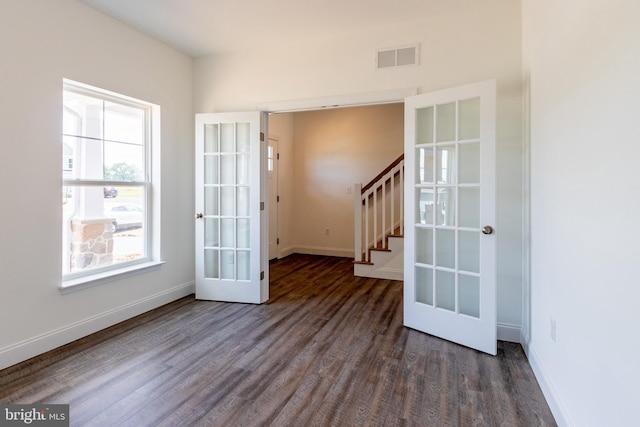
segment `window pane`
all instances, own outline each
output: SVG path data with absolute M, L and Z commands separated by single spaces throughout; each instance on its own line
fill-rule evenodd
M 137 108 L 126 105 L 118 104 L 106 101 L 104 105 L 104 131 L 106 140 L 115 141 L 126 142 L 140 145 L 144 145 L 145 123 L 145 109 Z
M 152 108 L 143 102 L 137 104 L 129 98 L 119 103 L 116 95 L 65 81 L 63 93 L 63 140 L 62 161 L 63 191 L 62 254 L 63 274 L 74 274 L 69 277 L 82 277 L 84 272 L 105 271 L 119 264 L 149 259 L 148 220 L 149 216 L 147 194 L 151 187 L 147 174 L 148 143 L 151 139 L 149 122 Z M 140 185 L 113 185 L 120 181 L 130 183 L 140 181 Z
M 64 95 L 63 100 L 64 104 L 63 113 L 63 133 L 67 135 L 82 136 L 102 139 L 103 131 L 103 100 L 69 91 L 64 91 Z
M 427 268 L 415 267 L 415 291 L 416 293 L 415 298 L 416 302 L 424 303 L 433 306 L 433 269 Z
M 67 168 L 63 168 L 63 179 L 103 180 L 103 165 L 103 146 L 102 141 L 91 139 L 64 136 L 63 139 L 63 156 L 66 160 Z
M 250 123 L 237 123 L 237 151 L 243 153 L 248 153 L 250 149 Z
M 436 271 L 436 306 L 451 311 L 455 311 L 455 277 L 454 273 L 443 271 Z
M 72 186 L 65 189 L 63 201 L 63 273 L 71 273 L 105 267 L 146 257 L 146 223 L 144 186 L 130 187 Z
M 425 224 L 429 225 L 433 225 L 433 209 L 434 205 L 433 198 L 433 188 L 424 188 L 418 189 L 418 193 L 417 197 L 419 202 L 418 201 L 417 223 Z
M 433 115 L 434 107 L 430 107 L 426 108 L 416 109 L 416 144 L 433 143 L 433 138 L 434 120 Z
M 448 103 L 450 104 L 436 105 L 436 142 L 455 141 L 456 119 L 456 107 L 455 103 Z
M 145 162 L 144 155 L 144 147 L 139 145 L 120 143 L 105 141 L 104 146 L 104 176 L 106 180 L 125 181 L 129 182 L 134 181 L 144 181 L 144 166 Z

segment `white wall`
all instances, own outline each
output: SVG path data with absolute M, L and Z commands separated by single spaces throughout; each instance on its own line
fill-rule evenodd
M 190 58 L 73 0 L 5 0 L 0 3 L 0 94 L 0 174 L 2 185 L 0 216 L 0 368 L 4 367 L 184 295 L 192 292 L 194 276 L 193 189 L 193 157 L 192 62 Z M 68 78 L 124 94 L 160 105 L 162 117 L 161 228 L 162 258 L 166 263 L 159 270 L 64 295 L 58 289 L 61 279 L 61 228 L 62 78 Z
M 373 30 L 355 32 L 349 37 L 336 37 L 328 33 L 310 43 L 293 40 L 288 44 L 280 46 L 262 45 L 257 41 L 255 50 L 231 53 L 196 59 L 194 63 L 194 104 L 196 112 L 252 110 L 262 103 L 414 87 L 422 92 L 495 78 L 498 86 L 497 110 L 498 214 L 498 321 L 504 325 L 512 325 L 517 337 L 522 320 L 522 226 L 521 41 L 521 13 L 519 0 L 489 0 L 481 2 L 448 2 L 439 4 L 432 15 L 413 23 L 395 23 Z M 376 48 L 400 45 L 410 43 L 421 43 L 421 66 L 377 71 L 374 66 Z
M 640 3 L 635 0 L 524 0 L 525 75 L 530 75 L 531 149 L 531 332 L 528 355 L 560 425 L 593 426 L 638 426 L 637 404 L 640 399 L 640 345 L 638 339 L 640 289 L 638 277 L 640 229 L 636 224 L 640 215 L 640 128 L 638 96 L 640 92 Z M 556 321 L 556 341 L 550 338 L 551 318 Z

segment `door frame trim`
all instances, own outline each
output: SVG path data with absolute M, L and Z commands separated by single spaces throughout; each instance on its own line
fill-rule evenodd
M 294 112 L 318 110 L 383 104 L 403 102 L 406 97 L 417 95 L 419 91 L 417 87 L 413 88 L 408 88 L 371 92 L 310 98 L 270 102 L 257 104 L 256 109 L 268 113 L 275 113 Z

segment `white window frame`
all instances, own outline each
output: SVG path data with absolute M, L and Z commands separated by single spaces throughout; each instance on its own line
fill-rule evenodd
M 66 293 L 100 284 L 158 268 L 164 262 L 159 260 L 160 248 L 160 218 L 159 175 L 160 158 L 159 154 L 160 134 L 160 106 L 151 103 L 68 79 L 63 79 L 63 92 L 69 91 L 88 96 L 105 101 L 143 109 L 145 113 L 145 134 L 144 138 L 145 156 L 145 168 L 143 180 L 128 182 L 110 180 L 62 179 L 62 188 L 89 186 L 111 187 L 112 186 L 125 187 L 129 186 L 134 187 L 142 186 L 145 193 L 144 220 L 144 244 L 145 256 L 131 261 L 121 262 L 70 273 L 62 274 L 62 281 L 59 287 L 62 293 Z M 62 251 L 68 254 L 68 249 L 61 247 Z M 63 236 L 63 245 L 67 242 Z M 78 164 L 74 160 L 74 167 Z

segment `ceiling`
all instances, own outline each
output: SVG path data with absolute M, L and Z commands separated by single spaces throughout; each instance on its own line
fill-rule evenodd
M 374 29 L 405 22 L 417 21 L 426 14 L 436 13 L 442 3 L 451 3 L 458 0 L 156 0 L 79 0 L 84 3 L 180 50 L 194 57 L 204 56 L 254 48 L 258 40 L 263 45 L 285 43 L 294 40 L 298 42 L 311 42 L 323 37 L 346 35 L 367 29 Z

